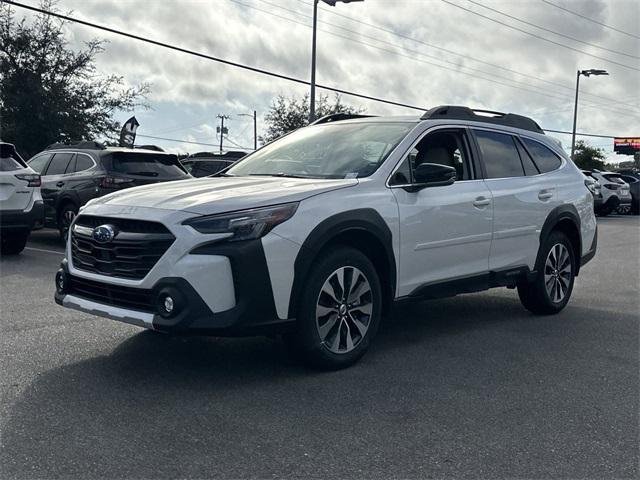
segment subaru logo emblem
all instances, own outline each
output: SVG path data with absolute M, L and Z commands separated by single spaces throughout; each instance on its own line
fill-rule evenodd
M 116 235 L 116 231 L 114 225 L 104 224 L 106 225 L 101 225 L 93 229 L 92 236 L 95 241 L 99 243 L 107 243 L 112 241 Z

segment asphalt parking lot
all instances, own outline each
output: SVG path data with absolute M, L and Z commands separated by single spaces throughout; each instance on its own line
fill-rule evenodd
M 53 232 L 36 232 L 22 255 L 0 261 L 1 425 L 0 474 L 2 478 L 393 478 L 639 478 L 639 400 L 640 222 L 638 217 L 599 218 L 599 250 L 596 258 L 581 271 L 569 306 L 556 317 L 534 317 L 521 307 L 514 290 L 503 289 L 403 307 L 388 320 L 368 355 L 357 365 L 341 372 L 321 373 L 307 370 L 289 360 L 280 341 L 273 339 L 173 338 L 58 307 L 53 301 L 53 275 L 62 257 Z

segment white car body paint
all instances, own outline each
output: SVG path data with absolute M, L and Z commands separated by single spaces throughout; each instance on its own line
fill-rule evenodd
M 67 246 L 69 273 L 74 276 L 115 285 L 149 289 L 163 277 L 181 277 L 190 283 L 214 314 L 232 309 L 236 304 L 233 267 L 226 256 L 217 255 L 189 255 L 194 248 L 216 241 L 223 242 L 227 234 L 202 234 L 182 222 L 195 216 L 217 214 L 299 201 L 297 213 L 261 238 L 278 319 L 287 319 L 295 275 L 295 263 L 310 233 L 323 221 L 341 213 L 359 209 L 373 209 L 383 219 L 391 234 L 391 244 L 396 266 L 395 298 L 407 296 L 419 286 L 512 267 L 526 266 L 533 270 L 538 251 L 542 228 L 551 211 L 562 205 L 573 205 L 580 215 L 582 255 L 589 253 L 596 231 L 596 226 L 591 195 L 584 184 L 584 177 L 553 139 L 541 135 L 505 127 L 495 128 L 500 132 L 527 136 L 543 143 L 564 160 L 557 170 L 539 175 L 513 178 L 459 181 L 449 186 L 428 188 L 413 192 L 387 185 L 389 177 L 418 138 L 426 132 L 439 127 L 486 127 L 484 123 L 450 120 L 417 122 L 416 126 L 396 147 L 381 166 L 369 177 L 357 179 L 321 180 L 256 176 L 203 178 L 133 188 L 91 200 L 80 214 L 161 222 L 177 239 L 144 278 L 137 280 L 105 276 L 75 268 L 71 259 L 71 246 Z M 139 316 L 72 299 L 65 306 L 119 319 Z M 365 120 L 373 122 L 390 120 L 373 118 Z

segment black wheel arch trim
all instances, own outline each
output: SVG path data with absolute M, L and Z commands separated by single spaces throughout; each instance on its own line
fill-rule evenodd
M 557 207 L 552 210 L 547 217 L 542 227 L 540 234 L 540 240 L 538 254 L 536 260 L 535 269 L 540 270 L 542 259 L 541 249 L 551 232 L 562 222 L 567 220 L 571 222 L 577 230 L 577 234 L 578 247 L 576 252 L 574 252 L 576 263 L 576 277 L 579 272 L 580 262 L 582 254 L 582 245 L 581 220 L 578 212 L 575 206 L 571 204 L 565 204 Z
M 337 237 L 351 231 L 365 232 L 374 236 L 384 248 L 390 277 L 388 281 L 390 288 L 385 294 L 390 296 L 389 301 L 395 298 L 397 276 L 395 256 L 393 249 L 392 233 L 384 219 L 375 209 L 362 208 L 342 212 L 327 218 L 318 224 L 307 237 L 298 253 L 294 265 L 294 280 L 290 296 L 288 314 L 288 318 L 295 318 L 298 306 L 298 301 L 305 281 L 316 257 L 324 247 Z M 385 279 L 381 279 L 384 286 Z

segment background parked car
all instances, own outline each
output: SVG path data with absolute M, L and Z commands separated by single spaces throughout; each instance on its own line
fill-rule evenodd
M 600 182 L 601 187 L 601 191 L 603 198 L 603 204 L 596 213 L 600 215 L 605 216 L 615 211 L 620 207 L 624 208 L 631 205 L 632 197 L 631 197 L 629 185 L 622 179 L 618 173 L 595 170 L 591 171 L 591 176 Z
M 27 164 L 42 175 L 42 195 L 45 207 L 45 226 L 58 229 L 62 238 L 66 237 L 69 226 L 78 212 L 80 207 L 90 200 L 121 189 L 160 182 L 185 179 L 191 177 L 178 160 L 176 155 L 157 151 L 114 147 L 106 147 L 96 142 L 83 142 L 73 145 L 55 144 L 31 158 Z
M 229 151 L 223 154 L 208 152 L 199 152 L 191 155 L 181 161 L 184 166 L 191 175 L 195 177 L 202 177 L 216 174 L 228 167 L 232 165 L 237 161 L 248 154 L 242 151 Z
M 18 254 L 24 249 L 31 229 L 43 225 L 43 204 L 40 192 L 41 178 L 34 170 L 30 168 L 20 156 L 13 145 L 8 143 L 0 143 L 0 251 L 4 254 Z
M 591 171 L 586 170 L 582 170 L 582 173 L 587 177 L 586 184 L 593 196 L 594 202 L 594 212 L 598 212 L 602 207 L 603 199 L 600 182 L 591 175 Z
M 636 175 L 620 174 L 620 177 L 629 185 L 632 198 L 630 212 L 634 215 L 640 214 L 640 174 L 634 174 Z

